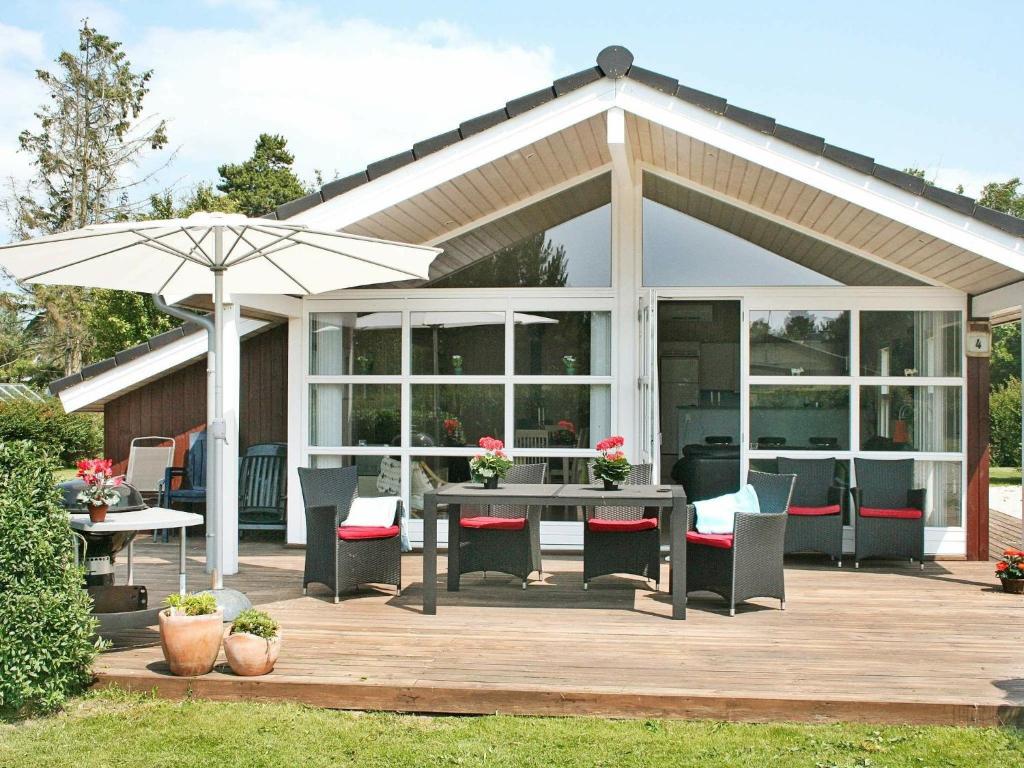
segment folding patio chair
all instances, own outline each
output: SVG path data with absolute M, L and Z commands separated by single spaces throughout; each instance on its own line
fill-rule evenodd
M 160 436 L 134 437 L 130 443 L 128 462 L 124 481 L 141 493 L 146 500 L 151 502 L 157 499 L 162 492 L 166 469 L 173 464 L 175 444 L 173 438 Z M 143 445 L 142 443 L 156 441 L 156 445 Z

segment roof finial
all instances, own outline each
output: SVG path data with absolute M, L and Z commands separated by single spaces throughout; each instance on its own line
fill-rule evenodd
M 597 56 L 597 64 L 605 76 L 616 80 L 627 75 L 633 60 L 633 54 L 623 46 L 613 45 L 603 49 Z

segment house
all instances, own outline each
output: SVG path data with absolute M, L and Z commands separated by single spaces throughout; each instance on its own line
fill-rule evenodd
M 251 423 L 273 403 L 286 404 L 278 428 L 289 442 L 288 543 L 306 541 L 297 467 L 357 465 L 362 494 L 400 491 L 416 514 L 426 484 L 466 478 L 468 460 L 480 435 L 499 436 L 520 455 L 545 458 L 554 481 L 578 479 L 595 442 L 610 433 L 623 434 L 631 460 L 651 462 L 664 479 L 687 444 L 729 440 L 740 449 L 736 482 L 748 466 L 767 467 L 778 455 L 835 456 L 850 483 L 853 457 L 915 458 L 918 483 L 928 489 L 926 551 L 940 557 L 987 558 L 988 360 L 982 356 L 988 321 L 1016 320 L 1024 303 L 1024 223 L 870 158 L 635 65 L 630 51 L 612 45 L 589 67 L 278 208 L 269 218 L 443 248 L 427 280 L 346 290 L 304 298 L 235 296 L 225 388 L 243 395 L 227 407 L 241 426 L 232 451 L 253 438 Z M 181 403 L 181 387 L 165 383 L 202 354 L 204 341 L 175 356 L 151 342 L 127 363 L 61 380 L 52 386 L 70 410 L 103 406 L 108 416 L 108 450 L 120 459 L 125 436 L 151 432 L 150 423 L 119 416 L 124 400 L 148 397 L 172 409 Z M 578 547 L 583 533 L 573 511 L 552 510 L 541 531 L 546 546 Z M 272 336 L 283 346 L 256 371 L 245 367 L 246 348 Z M 241 344 L 256 321 L 276 326 Z M 224 514 L 228 532 L 235 519 L 230 497 Z M 411 527 L 414 542 L 423 538 L 415 518 Z

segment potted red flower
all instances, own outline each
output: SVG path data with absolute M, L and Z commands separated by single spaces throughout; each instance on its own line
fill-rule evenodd
M 575 446 L 577 441 L 577 432 L 575 424 L 571 420 L 563 419 L 557 422 L 558 429 L 554 434 L 554 443 L 561 446 Z
M 1001 561 L 997 562 L 995 572 L 1000 581 L 1005 592 L 1016 594 L 1024 594 L 1024 551 L 1016 549 L 1008 549 L 1004 551 Z
M 502 441 L 489 436 L 480 438 L 478 445 L 484 449 L 483 453 L 477 454 L 470 460 L 470 469 L 474 480 L 482 483 L 485 488 L 492 489 L 497 488 L 499 479 L 503 479 L 513 464 L 512 460 L 504 451 L 504 445 Z
M 81 479 L 86 483 L 86 487 L 77 495 L 77 500 L 88 508 L 91 522 L 96 523 L 103 522 L 109 507 L 119 501 L 120 495 L 116 489 L 123 484 L 123 476 L 115 476 L 112 471 L 112 460 L 95 458 L 82 460 L 77 463 L 77 477 Z
M 610 436 L 597 443 L 596 448 L 601 452 L 600 456 L 593 460 L 592 465 L 594 476 L 602 480 L 605 490 L 618 490 L 618 484 L 623 482 L 628 478 L 631 467 L 622 449 L 625 439 L 621 436 Z

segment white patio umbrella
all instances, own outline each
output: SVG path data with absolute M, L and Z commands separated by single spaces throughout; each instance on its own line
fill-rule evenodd
M 214 322 L 206 326 L 211 338 L 209 366 L 214 378 L 214 417 L 208 429 L 213 442 L 207 482 L 212 498 L 207 521 L 218 541 L 223 534 L 219 487 L 223 476 L 223 444 L 226 438 L 223 407 L 223 372 L 218 364 L 223 348 L 223 307 L 226 294 L 277 294 L 304 295 L 363 285 L 427 277 L 429 266 L 441 249 L 385 241 L 336 232 L 311 230 L 302 225 L 230 214 L 198 212 L 187 218 L 103 224 L 0 246 L 0 264 L 22 282 L 128 290 L 154 294 L 159 306 L 166 307 L 161 296 L 173 301 L 195 294 L 211 294 L 214 302 Z M 222 588 L 222 568 L 215 558 L 212 568 L 215 589 Z M 207 543 L 207 558 L 217 551 Z

